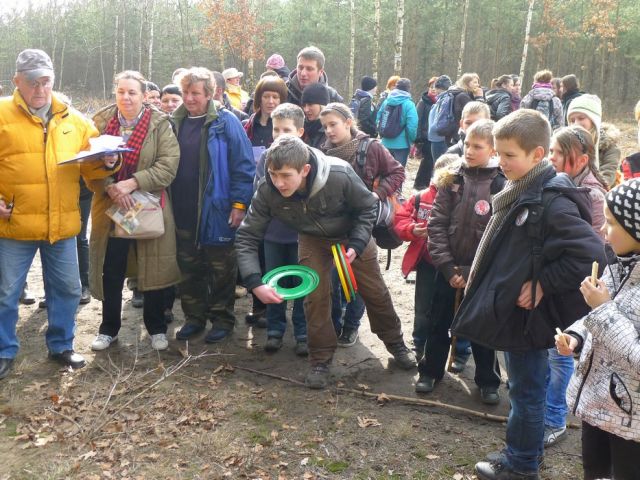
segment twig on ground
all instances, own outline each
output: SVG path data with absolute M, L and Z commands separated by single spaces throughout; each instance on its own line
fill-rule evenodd
M 384 393 L 387 399 L 415 405 L 420 405 L 436 407 L 461 413 L 500 423 L 507 423 L 507 417 L 469 409 L 462 407 L 445 403 L 435 400 L 429 400 Z M 304 383 L 294 379 L 267 372 L 240 366 L 233 365 L 233 368 L 273 378 L 295 384 L 304 387 Z M 381 393 L 366 392 L 363 390 L 352 389 L 343 387 L 336 387 L 335 390 L 339 392 L 365 396 L 371 398 L 378 398 Z M 567 428 L 580 428 L 577 424 L 567 423 Z

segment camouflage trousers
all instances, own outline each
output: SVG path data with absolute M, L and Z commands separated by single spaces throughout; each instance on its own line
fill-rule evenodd
M 177 261 L 182 274 L 182 281 L 179 286 L 179 291 L 182 307 L 187 323 L 205 326 L 209 318 L 214 328 L 233 330 L 235 323 L 234 309 L 235 301 L 235 289 L 237 274 L 237 259 L 234 245 L 196 247 L 195 233 L 184 230 L 176 230 L 177 246 Z

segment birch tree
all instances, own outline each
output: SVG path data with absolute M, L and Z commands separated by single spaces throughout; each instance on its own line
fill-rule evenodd
M 396 37 L 395 44 L 394 67 L 394 74 L 400 75 L 402 68 L 402 55 L 403 43 L 404 21 L 404 0 L 397 0 L 396 21 Z
M 469 0 L 465 0 L 463 6 L 463 20 L 461 32 L 460 48 L 459 50 L 457 70 L 457 78 L 461 77 L 462 71 L 462 67 L 465 49 L 465 42 L 467 30 L 467 22 L 469 6 Z
M 355 60 L 355 47 L 356 27 L 355 4 L 355 0 L 350 0 L 350 21 L 351 25 L 350 54 L 349 79 L 348 84 L 349 92 L 353 92 L 354 90 Z
M 374 48 L 374 52 L 372 69 L 373 77 L 378 82 L 378 73 L 380 53 L 380 38 L 381 0 L 374 0 L 374 36 L 373 40 Z
M 524 75 L 526 65 L 530 35 L 531 24 L 535 0 L 529 0 L 528 12 L 527 17 L 525 33 L 525 38 L 520 69 L 519 75 L 521 83 Z

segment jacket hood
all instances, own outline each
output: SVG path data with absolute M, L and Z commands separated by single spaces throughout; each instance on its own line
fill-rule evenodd
M 435 104 L 435 98 L 434 98 L 430 96 L 428 91 L 424 91 L 421 96 L 421 100 L 425 103 L 429 105 L 431 105 Z
M 348 163 L 336 157 L 326 155 L 321 151 L 312 147 L 308 147 L 310 154 L 309 162 L 316 167 L 316 174 L 313 180 L 313 184 L 309 190 L 309 197 L 311 197 L 318 193 L 326 184 L 329 176 L 331 165 L 339 164 L 340 165 L 349 166 Z
M 369 92 L 365 91 L 362 90 L 358 88 L 355 93 L 354 96 L 361 98 L 367 97 L 372 98 L 373 98 L 371 94 Z
M 554 93 L 552 89 L 544 87 L 535 87 L 528 93 L 536 100 L 541 100 L 546 101 L 550 100 L 554 97 Z
M 297 76 L 297 69 L 293 69 L 288 76 L 287 85 L 290 94 L 299 102 L 301 101 L 302 90 L 303 90 L 299 83 Z M 332 87 L 329 86 L 328 82 L 328 78 L 327 73 L 323 71 L 319 79 L 318 83 L 324 84 L 330 91 L 330 98 L 331 94 Z
M 434 172 L 434 182 L 438 189 L 445 188 L 452 185 L 457 175 L 458 175 L 463 164 L 462 157 L 460 159 L 454 162 L 447 167 L 438 170 Z
M 273 70 L 280 76 L 280 77 L 284 79 L 288 78 L 291 73 L 291 71 L 286 65 L 284 66 Z
M 503 89 L 492 89 L 494 90 L 489 90 L 486 94 L 485 98 L 486 96 L 487 103 L 493 103 L 497 101 L 501 100 L 505 98 L 511 98 L 511 96 L 508 91 L 507 91 Z
M 617 147 L 621 136 L 621 132 L 617 127 L 612 124 L 604 122 L 606 123 L 602 123 L 599 136 L 599 150 L 607 150 L 614 147 Z
M 413 102 L 411 95 L 407 92 L 401 90 L 393 89 L 390 93 L 386 101 L 388 105 L 398 105 L 405 102 Z
M 538 177 L 533 184 L 520 198 L 520 203 L 524 203 L 529 202 L 534 203 L 542 203 L 542 193 L 548 191 L 553 191 L 563 194 L 575 203 L 582 218 L 590 224 L 592 219 L 591 208 L 591 199 L 589 189 L 585 187 L 576 187 L 571 178 L 566 173 L 557 173 L 552 165 L 549 165 Z M 542 183 L 542 189 L 539 187 Z

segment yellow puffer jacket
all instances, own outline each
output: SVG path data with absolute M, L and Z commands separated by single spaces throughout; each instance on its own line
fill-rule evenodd
M 249 98 L 248 92 L 244 91 L 241 87 L 227 82 L 226 85 L 226 91 L 228 95 L 230 104 L 236 109 L 243 110 Z
M 77 235 L 80 230 L 79 195 L 81 173 L 86 179 L 104 178 L 114 172 L 106 170 L 100 161 L 62 165 L 57 164 L 74 157 L 78 152 L 89 148 L 88 139 L 99 134 L 91 121 L 53 95 L 51 108 L 52 116 L 46 128 L 40 118 L 31 114 L 17 88 L 12 97 L 0 98 L 0 182 L 0 196 L 8 203 L 13 201 L 14 205 L 10 219 L 0 219 L 0 238 L 36 241 L 46 240 L 51 243 Z

